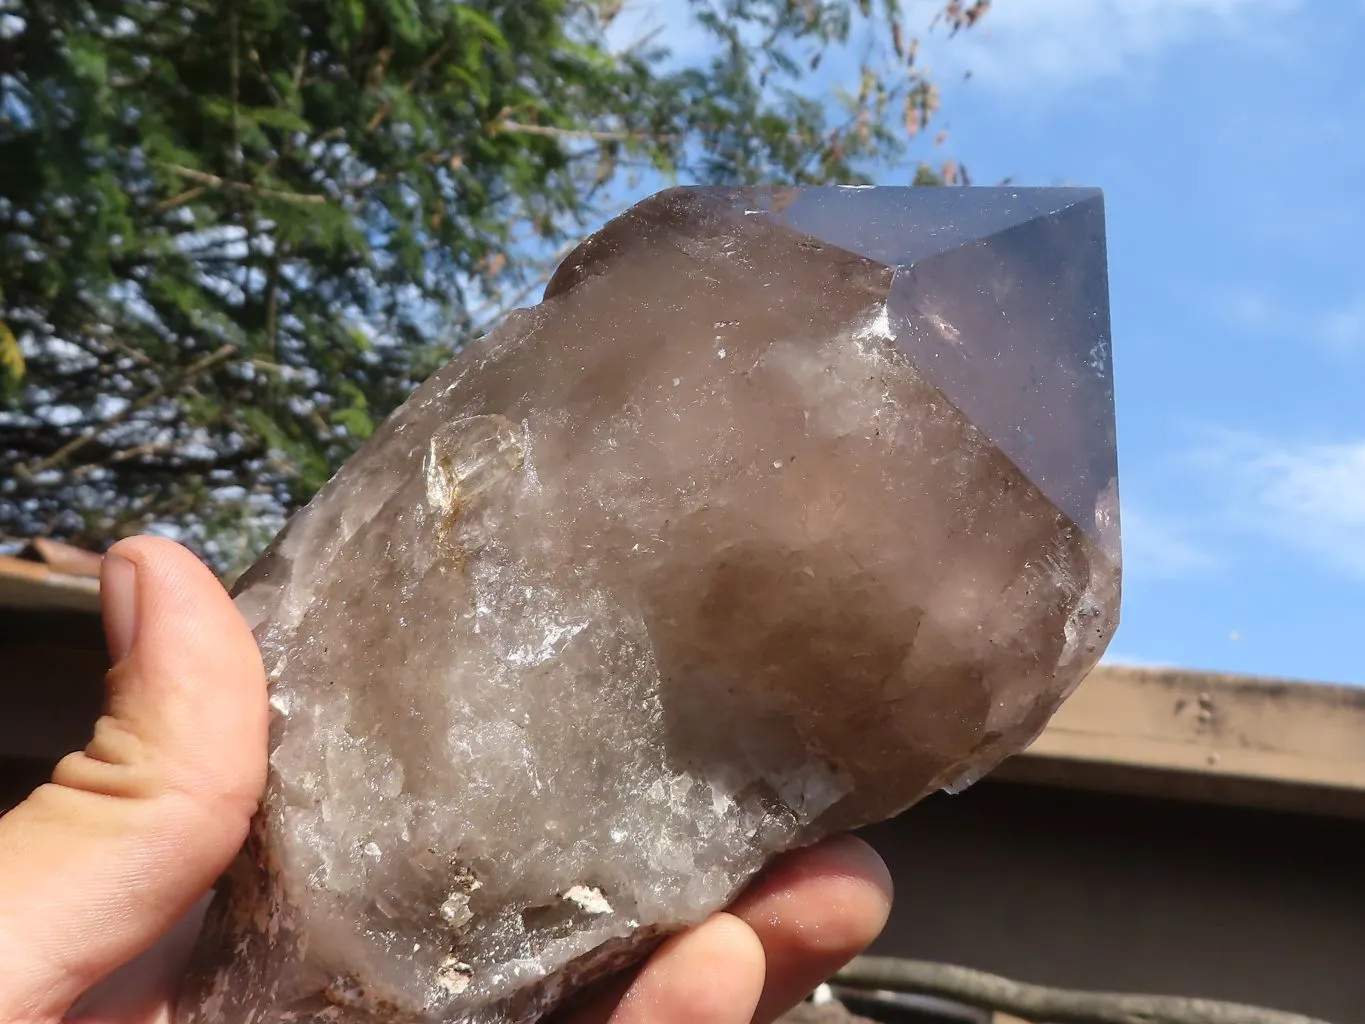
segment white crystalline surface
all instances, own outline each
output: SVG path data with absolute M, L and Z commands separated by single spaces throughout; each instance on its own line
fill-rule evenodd
M 1116 619 L 1119 569 L 889 343 L 885 269 L 844 254 L 804 246 L 748 217 L 741 233 L 719 237 L 707 224 L 581 281 L 507 323 L 421 387 L 291 525 L 244 582 L 237 603 L 257 631 L 272 683 L 273 722 L 270 790 L 255 833 L 214 910 L 180 1020 L 264 1024 L 287 1020 L 528 1022 L 588 979 L 637 956 L 656 938 L 721 908 L 775 853 L 898 811 L 930 791 L 980 773 L 1027 742 L 1100 654 Z

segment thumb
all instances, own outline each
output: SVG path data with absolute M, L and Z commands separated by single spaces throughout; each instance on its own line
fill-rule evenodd
M 190 552 L 171 541 L 143 536 L 118 543 L 105 558 L 101 576 L 102 605 L 113 667 L 107 676 L 107 707 L 86 750 L 62 759 L 48 783 L 0 820 L 0 1022 L 56 1020 L 93 983 L 149 947 L 200 899 L 241 846 L 263 786 L 266 766 L 267 703 L 263 670 L 253 637 L 218 581 Z

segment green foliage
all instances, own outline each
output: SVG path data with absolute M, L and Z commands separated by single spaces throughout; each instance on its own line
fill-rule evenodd
M 0 403 L 0 534 L 50 534 L 96 545 L 137 530 L 170 524 L 223 568 L 241 561 L 281 518 L 311 494 L 412 386 L 499 311 L 530 298 L 553 258 L 640 188 L 669 179 L 726 183 L 860 181 L 874 161 L 898 167 L 937 109 L 937 92 L 920 72 L 894 0 L 679 0 L 671 12 L 708 41 L 695 59 L 672 59 L 657 37 L 614 48 L 619 3 L 600 0 L 0 0 Z M 851 83 L 836 82 L 821 63 L 856 50 L 867 55 Z M 939 21 L 953 31 L 973 24 L 987 4 L 946 4 Z M 943 181 L 945 171 L 919 166 L 906 176 Z
M 14 400 L 20 392 L 26 368 L 26 364 L 20 344 L 14 334 L 4 323 L 0 321 L 0 399 Z

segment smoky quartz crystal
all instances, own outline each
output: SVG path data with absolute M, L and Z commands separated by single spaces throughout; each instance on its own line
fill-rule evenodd
M 539 306 L 517 312 L 420 387 L 283 532 L 239 586 L 237 603 L 257 633 L 272 684 L 271 781 L 251 839 L 221 887 L 177 1013 L 181 1024 L 276 1024 L 297 1021 L 529 1024 L 593 978 L 638 958 L 658 939 L 724 906 L 776 853 L 897 813 L 937 788 L 960 789 L 1027 744 L 1102 653 L 1117 623 L 1120 583 L 1115 441 L 1102 196 L 1096 190 L 943 188 L 679 189 L 645 199 L 586 240 L 555 273 Z

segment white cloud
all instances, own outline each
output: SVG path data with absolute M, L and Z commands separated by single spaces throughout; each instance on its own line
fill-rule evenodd
M 1365 351 L 1365 295 L 1347 304 L 1325 314 L 1322 318 L 1320 327 L 1322 340 L 1328 348 L 1340 354 L 1347 354 Z
M 1202 455 L 1201 462 L 1211 475 L 1210 483 L 1223 492 L 1229 523 L 1260 533 L 1316 559 L 1327 568 L 1365 578 L 1365 438 L 1334 442 L 1282 442 L 1242 433 L 1228 433 Z
M 1214 294 L 1212 301 L 1215 316 L 1240 329 L 1262 337 L 1271 336 L 1293 344 L 1302 344 L 1335 356 L 1365 355 L 1365 294 L 1355 295 L 1329 308 L 1298 308 L 1270 297 L 1265 291 L 1248 288 L 1235 288 Z
M 1196 541 L 1185 526 L 1169 516 L 1156 513 L 1144 506 L 1135 506 L 1126 500 L 1122 509 L 1122 536 L 1124 573 L 1128 577 L 1166 580 L 1185 577 L 1217 568 L 1219 561 L 1210 550 Z
M 696 60 L 715 49 L 715 38 L 698 23 L 688 0 L 626 0 L 608 28 L 607 43 L 615 50 L 622 51 L 646 45 L 667 47 L 672 62 L 687 63 Z
M 1234 36 L 1263 40 L 1276 38 L 1275 25 L 1279 16 L 1297 11 L 1304 0 L 998 0 L 978 25 L 949 39 L 943 30 L 922 34 L 939 1 L 909 5 L 909 30 L 921 40 L 921 63 L 936 72 L 940 82 L 966 71 L 986 87 L 1020 96 L 1031 96 L 1084 82 L 1139 73 L 1164 51 L 1189 43 Z M 687 64 L 715 48 L 715 40 L 697 23 L 690 0 L 626 0 L 608 31 L 609 44 L 620 50 L 646 39 L 669 47 L 672 61 Z
M 934 48 L 938 62 L 971 71 L 975 79 L 988 86 L 1008 90 L 1063 86 L 1135 72 L 1164 50 L 1210 37 L 1243 34 L 1263 28 L 1272 18 L 1298 8 L 1302 0 L 1003 0 L 993 6 L 976 28 Z
M 1105 653 L 1101 659 L 1101 664 L 1110 667 L 1156 670 L 1167 670 L 1180 667 L 1170 662 L 1156 661 L 1142 657 L 1132 656 L 1124 652 L 1114 652 L 1110 650 Z

